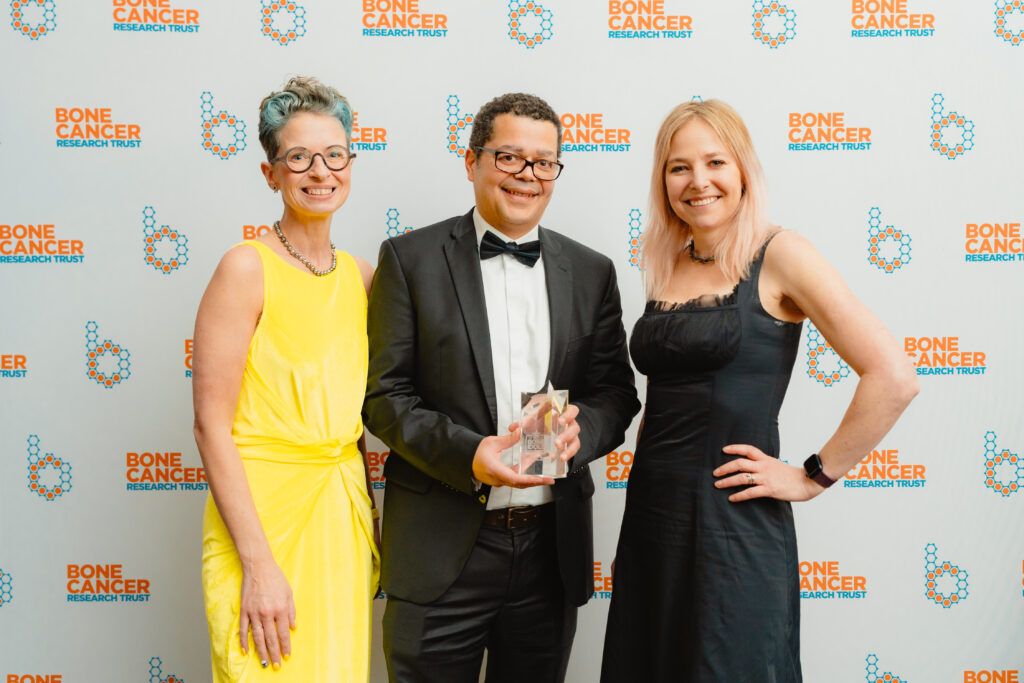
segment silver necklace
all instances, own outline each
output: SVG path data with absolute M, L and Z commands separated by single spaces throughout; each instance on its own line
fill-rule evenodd
M 335 270 L 337 263 L 335 246 L 332 241 L 330 244 L 332 255 L 332 261 L 331 265 L 328 269 L 322 270 L 317 269 L 309 260 L 295 250 L 286 238 L 280 226 L 280 221 L 275 221 L 273 225 L 277 235 L 288 252 L 295 258 L 307 267 L 314 275 L 322 277 L 327 275 Z
M 688 251 L 690 259 L 696 263 L 705 264 L 710 264 L 715 262 L 715 258 L 714 254 L 706 257 L 700 256 L 695 252 L 693 239 L 691 239 L 684 248 Z

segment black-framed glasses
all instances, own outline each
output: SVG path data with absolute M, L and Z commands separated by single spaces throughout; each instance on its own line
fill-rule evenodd
M 545 159 L 540 159 L 532 161 L 512 152 L 496 150 L 479 146 L 476 150 L 489 152 L 494 155 L 495 167 L 501 171 L 512 174 L 521 173 L 527 166 L 531 167 L 536 178 L 540 180 L 554 180 L 558 178 L 564 167 L 563 163 Z
M 283 160 L 289 170 L 296 173 L 302 173 L 308 171 L 312 166 L 316 156 L 320 156 L 327 168 L 333 171 L 340 171 L 345 169 L 357 155 L 351 152 L 344 146 L 337 145 L 329 147 L 324 153 L 314 153 L 307 149 L 302 147 L 291 148 L 283 154 L 270 160 L 271 164 Z

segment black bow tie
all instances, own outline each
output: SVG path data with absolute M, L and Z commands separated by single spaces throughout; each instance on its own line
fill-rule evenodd
M 482 261 L 507 252 L 521 263 L 529 267 L 534 267 L 540 256 L 540 241 L 534 241 L 518 245 L 514 242 L 505 242 L 488 230 L 483 236 L 480 246 L 480 257 Z

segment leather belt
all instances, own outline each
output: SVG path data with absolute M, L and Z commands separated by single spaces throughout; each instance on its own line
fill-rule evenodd
M 490 510 L 486 511 L 483 520 L 483 525 L 510 530 L 522 529 L 537 526 L 553 511 L 553 504 L 545 504 L 538 506 L 525 506 Z

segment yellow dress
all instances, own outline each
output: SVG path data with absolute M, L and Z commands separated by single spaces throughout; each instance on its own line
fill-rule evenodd
M 296 269 L 263 244 L 251 240 L 263 263 L 264 295 L 262 315 L 250 343 L 233 430 L 259 516 L 275 559 L 291 585 L 296 608 L 296 630 L 291 632 L 292 654 L 279 671 L 262 668 L 250 634 L 248 656 L 240 648 L 238 632 L 242 572 L 236 549 L 211 496 L 205 505 L 202 576 L 211 643 L 214 682 L 296 681 L 301 683 L 367 681 L 369 676 L 371 610 L 378 579 L 379 560 L 373 542 L 371 513 L 363 462 L 356 443 L 362 432 L 361 413 L 367 374 L 366 297 L 359 269 L 352 257 L 339 251 L 335 272 L 321 278 Z

